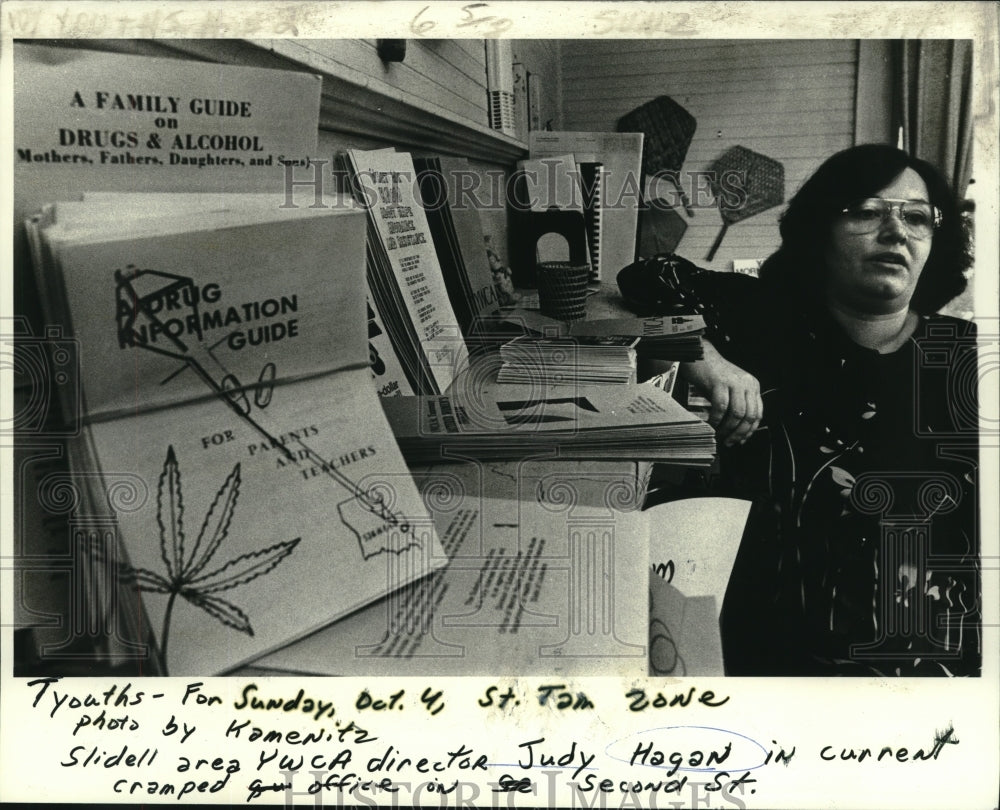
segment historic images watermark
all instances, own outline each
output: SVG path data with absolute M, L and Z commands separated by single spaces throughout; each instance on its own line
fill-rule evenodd
M 592 190 L 587 184 L 595 183 L 574 166 L 565 169 L 572 183 L 559 182 L 556 173 L 564 168 L 560 160 L 542 158 L 543 171 L 531 170 L 512 172 L 496 169 L 450 171 L 447 183 L 435 184 L 438 189 L 451 188 L 454 196 L 450 199 L 442 192 L 434 196 L 423 195 L 415 173 L 394 173 L 393 182 L 411 184 L 415 195 L 427 209 L 437 210 L 446 205 L 459 210 L 527 210 L 542 200 L 547 207 L 580 209 Z M 601 202 L 604 210 L 631 208 L 666 210 L 683 206 L 680 189 L 684 190 L 693 208 L 714 208 L 721 205 L 728 210 L 738 210 L 747 204 L 749 197 L 746 186 L 747 172 L 735 170 L 695 170 L 687 171 L 661 170 L 647 177 L 630 174 L 613 186 L 619 189 L 614 195 L 604 197 Z M 337 208 L 352 205 L 352 200 L 368 210 L 382 204 L 374 184 L 380 180 L 376 173 L 362 172 L 354 175 L 326 160 L 309 158 L 282 163 L 283 194 L 279 208 Z M 663 181 L 669 189 L 648 198 L 643 188 L 655 188 Z M 609 188 L 607 169 L 602 169 L 602 187 Z

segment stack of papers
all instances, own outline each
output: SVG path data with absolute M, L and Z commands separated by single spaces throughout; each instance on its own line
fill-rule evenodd
M 704 318 L 699 315 L 677 315 L 643 318 L 629 318 L 580 321 L 571 325 L 568 332 L 575 337 L 616 335 L 637 336 L 639 340 L 636 349 L 641 358 L 684 361 L 698 360 L 703 356 L 702 337 L 705 327 Z
M 579 337 L 592 337 L 628 336 L 640 338 L 635 350 L 641 358 L 663 360 L 689 361 L 700 359 L 703 355 L 702 338 L 705 328 L 704 318 L 700 315 L 675 315 L 640 318 L 633 317 L 576 321 L 568 324 L 526 309 L 515 309 L 505 312 L 505 320 L 526 330 L 548 337 L 562 336 Z
M 419 394 L 439 393 L 447 389 L 457 372 L 466 366 L 468 358 L 466 346 L 448 295 L 428 221 L 419 199 L 417 176 L 411 155 L 389 149 L 370 151 L 350 150 L 340 158 L 348 172 L 355 199 L 368 213 L 367 276 L 371 302 L 412 390 Z
M 427 511 L 404 464 L 370 381 L 364 289 L 365 216 L 348 201 L 320 209 L 281 209 L 266 195 L 118 194 L 50 205 L 26 224 L 47 320 L 77 352 L 80 385 L 61 402 L 67 414 L 75 408 L 82 431 L 69 447 L 70 468 L 83 491 L 81 512 L 106 527 L 89 533 L 80 547 L 113 580 L 108 588 L 91 588 L 91 598 L 108 600 L 92 610 L 134 612 L 134 624 L 153 628 L 159 650 L 158 669 L 172 675 L 221 673 L 306 635 L 440 567 L 446 559 Z M 140 616 L 138 591 L 148 616 Z
M 468 161 L 458 157 L 436 157 L 414 158 L 422 202 L 451 304 L 464 334 L 469 335 L 477 318 L 490 316 L 500 307 L 485 247 L 484 234 L 475 198 L 465 186 L 474 175 Z
M 457 455 L 482 460 L 511 459 L 536 454 L 547 448 L 556 458 L 607 460 L 655 460 L 695 466 L 707 466 L 714 460 L 714 429 L 685 410 L 671 396 L 653 385 L 579 385 L 570 387 L 538 385 L 492 385 L 481 383 L 467 387 L 459 385 L 451 396 L 399 397 L 381 401 L 404 456 L 412 463 L 436 463 Z
M 539 338 L 519 337 L 503 345 L 500 350 L 502 365 L 498 374 L 498 383 L 540 382 L 555 385 L 604 384 L 627 384 L 636 382 L 636 346 L 640 339 L 636 337 L 612 335 L 597 336 Z

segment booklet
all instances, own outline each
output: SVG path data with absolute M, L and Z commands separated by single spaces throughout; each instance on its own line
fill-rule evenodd
M 90 549 L 130 588 L 140 591 L 155 633 L 163 669 L 171 675 L 219 674 L 318 629 L 433 571 L 447 560 L 432 523 L 379 408 L 371 379 L 364 278 L 365 216 L 348 202 L 325 209 L 281 209 L 235 198 L 211 206 L 173 194 L 159 202 L 141 196 L 89 201 L 90 213 L 54 205 L 29 223 L 38 283 L 46 289 L 47 317 L 74 338 L 80 352 L 83 431 L 72 457 L 76 474 L 89 481 L 91 497 L 114 517 L 113 538 Z M 156 217 L 125 213 L 146 203 Z
M 719 619 L 726 591 L 751 505 L 749 501 L 730 498 L 707 497 L 677 500 L 659 504 L 648 512 L 652 521 L 649 556 L 650 562 L 650 676 L 724 676 Z
M 351 191 L 368 216 L 367 274 L 371 295 L 400 362 L 418 394 L 440 393 L 450 386 L 454 377 L 468 364 L 468 353 L 457 318 L 450 302 L 430 227 L 419 197 L 417 175 L 410 153 L 381 150 L 350 150 L 339 158 L 341 166 L 348 172 Z
M 477 199 L 467 185 L 473 174 L 467 159 L 435 156 L 413 159 L 417 171 L 422 203 L 431 233 L 449 298 L 463 332 L 467 337 L 474 332 L 476 319 L 489 317 L 498 310 L 500 303 L 487 255 Z
M 63 224 L 88 225 L 95 217 L 102 218 L 108 214 L 105 206 L 113 206 L 117 221 L 151 218 L 161 215 L 164 204 L 181 203 L 188 212 L 197 209 L 206 211 L 249 210 L 274 207 L 276 198 L 270 193 L 243 194 L 202 192 L 198 193 L 141 193 L 85 192 L 83 202 L 63 202 L 55 204 L 54 208 L 58 213 L 56 218 Z M 367 283 L 368 348 L 372 375 L 379 396 L 414 395 L 414 390 L 401 366 Z M 333 205 L 343 205 L 344 199 L 332 197 Z M 104 206 L 95 206 L 98 201 Z

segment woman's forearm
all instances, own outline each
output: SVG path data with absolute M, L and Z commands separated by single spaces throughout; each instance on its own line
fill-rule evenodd
M 711 404 L 709 423 L 716 428 L 717 439 L 727 445 L 742 444 L 756 431 L 763 416 L 763 406 L 758 379 L 724 358 L 708 340 L 703 341 L 704 355 L 701 360 L 682 363 L 681 373 Z

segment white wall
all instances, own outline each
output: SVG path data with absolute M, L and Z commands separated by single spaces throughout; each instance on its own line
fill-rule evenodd
M 629 40 L 575 40 L 562 42 L 562 118 L 565 129 L 614 131 L 619 117 L 659 95 L 669 95 L 695 117 L 698 126 L 683 166 L 684 171 L 705 170 L 731 146 L 740 145 L 778 160 L 784 165 L 786 201 L 825 157 L 854 143 L 858 42 L 854 40 L 805 41 Z M 731 226 L 712 263 L 704 259 L 722 223 L 717 209 L 697 209 L 676 252 L 706 267 L 731 269 L 733 259 L 765 258 L 778 244 L 777 217 L 784 208 L 779 206 Z

